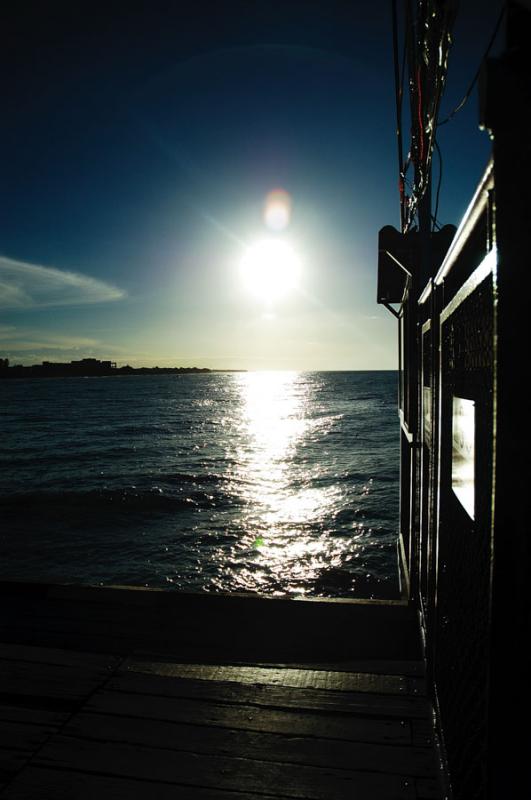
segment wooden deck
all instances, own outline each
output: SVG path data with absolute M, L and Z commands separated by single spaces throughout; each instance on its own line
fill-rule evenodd
M 1 584 L 0 667 L 0 798 L 10 800 L 135 798 L 209 800 L 264 800 L 268 798 L 304 798 L 310 800 L 440 799 L 445 796 L 433 734 L 431 706 L 427 698 L 414 617 L 404 604 L 277 601 L 242 597 L 198 596 L 116 589 Z M 382 647 L 387 645 L 389 658 L 382 656 Z

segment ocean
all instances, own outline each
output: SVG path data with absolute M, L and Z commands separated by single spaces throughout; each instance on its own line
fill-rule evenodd
M 1 446 L 0 461 L 0 579 L 71 582 L 98 585 L 138 585 L 172 590 L 257 592 L 276 595 L 336 597 L 394 597 L 398 595 L 397 551 L 399 443 L 396 372 L 250 372 L 81 378 L 16 379 L 0 381 Z

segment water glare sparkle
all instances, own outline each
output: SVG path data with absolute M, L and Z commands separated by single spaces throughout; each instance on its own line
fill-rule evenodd
M 383 373 L 307 373 L 267 372 L 154 377 L 121 379 L 10 382 L 4 388 L 5 434 L 1 459 L 5 484 L 0 488 L 0 512 L 5 523 L 0 541 L 1 575 L 26 580 L 63 580 L 67 582 L 146 585 L 174 590 L 238 591 L 315 596 L 391 596 L 396 590 L 396 523 L 398 515 L 398 452 L 396 432 L 396 375 Z
M 315 412 L 315 384 L 309 384 L 305 374 L 294 372 L 265 372 L 244 374 L 238 380 L 242 409 L 239 430 L 241 444 L 236 460 L 239 466 L 233 475 L 244 501 L 243 526 L 250 531 L 231 549 L 233 562 L 250 559 L 252 566 L 238 571 L 237 589 L 280 593 L 305 594 L 313 584 L 318 593 L 351 593 L 355 587 L 357 575 L 347 568 L 364 551 L 360 533 L 354 534 L 362 525 L 358 521 L 345 525 L 335 515 L 344 503 L 341 484 L 334 481 L 338 464 L 336 455 L 320 446 L 327 437 L 334 434 L 343 416 Z M 369 493 L 368 484 L 359 488 L 365 497 Z M 320 450 L 318 465 L 313 453 Z M 283 592 L 278 591 L 278 583 L 284 586 Z M 331 526 L 322 525 L 325 520 L 332 522 Z

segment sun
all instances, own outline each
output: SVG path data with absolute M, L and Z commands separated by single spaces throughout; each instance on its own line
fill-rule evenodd
M 298 286 L 301 273 L 301 263 L 299 257 L 291 245 L 282 239 L 270 238 L 258 242 L 247 249 L 243 256 L 240 266 L 241 277 L 247 290 L 256 297 L 266 302 L 271 302 L 282 298 Z

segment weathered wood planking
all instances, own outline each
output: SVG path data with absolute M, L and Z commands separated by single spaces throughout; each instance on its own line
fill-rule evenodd
M 430 778 L 436 777 L 438 768 L 434 752 L 429 748 L 372 744 L 353 740 L 352 731 L 347 732 L 348 739 L 326 739 L 321 736 L 319 720 L 314 720 L 313 731 L 302 734 L 293 729 L 284 735 L 242 729 L 243 716 L 233 715 L 233 726 L 215 724 L 218 720 L 204 720 L 202 724 L 181 724 L 165 720 L 80 712 L 62 731 L 64 735 L 86 739 L 101 740 L 190 752 L 305 765 L 357 771 L 361 770 Z
M 270 660 L 253 662 L 253 666 L 266 668 L 273 666 L 277 668 L 290 669 L 329 671 L 356 673 L 365 673 L 373 675 L 385 675 L 411 677 L 421 680 L 425 678 L 426 672 L 425 664 L 421 661 L 410 661 L 406 660 L 396 661 L 386 659 L 374 660 L 338 660 L 326 662 L 308 660 L 306 661 L 274 662 Z M 133 656 L 135 660 L 153 662 L 151 663 L 164 662 L 168 659 L 168 653 L 165 653 L 135 649 Z M 213 666 L 223 664 L 236 667 L 249 665 L 248 661 L 222 660 L 218 658 L 205 658 L 200 662 L 206 666 Z M 182 664 L 187 663 L 194 663 L 192 659 L 178 658 L 174 656 L 172 660 Z
M 266 800 L 284 800 L 286 796 L 279 793 L 281 788 L 271 789 L 266 793 L 254 793 L 169 784 L 152 781 L 141 781 L 82 773 L 70 771 L 66 772 L 57 770 L 30 766 L 0 795 L 7 800 L 77 800 Z M 432 782 L 419 781 L 415 781 L 416 800 L 439 800 L 442 796 L 437 789 L 435 795 Z M 372 800 L 394 800 L 394 796 L 388 797 L 374 795 Z M 351 800 L 358 800 L 354 795 Z
M 122 666 L 133 672 L 140 672 L 178 678 L 188 678 L 200 680 L 235 682 L 239 684 L 256 684 L 275 685 L 296 688 L 320 689 L 347 692 L 366 692 L 384 694 L 418 694 L 424 691 L 424 683 L 419 679 L 406 677 L 402 675 L 355 673 L 306 669 L 302 670 L 284 667 L 213 665 L 167 662 L 157 662 L 135 659 L 126 659 Z
M 53 711 L 4 704 L 0 706 L 0 724 L 8 724 L 12 722 L 19 724 L 24 724 L 38 726 L 43 726 L 47 728 L 56 728 L 63 724 L 68 718 L 69 714 L 65 712 Z
M 62 625 L 56 626 L 54 630 L 50 630 L 45 621 L 41 624 L 37 621 L 24 618 L 20 621 L 14 620 L 10 626 L 1 626 L 0 637 L 10 642 L 25 645 L 31 642 L 32 645 L 73 651 L 73 652 L 90 650 L 95 653 L 112 653 L 116 655 L 124 655 L 134 651 L 134 646 L 130 636 L 124 638 L 115 633 L 106 630 L 103 623 L 98 631 L 81 633 L 75 624 L 67 631 Z
M 412 743 L 410 721 L 402 717 L 391 719 L 373 719 L 365 717 L 360 718 L 318 713 L 298 709 L 294 699 L 292 711 L 273 708 L 261 708 L 251 705 L 222 704 L 211 701 L 199 703 L 181 698 L 136 694 L 132 695 L 120 692 L 102 691 L 94 695 L 85 706 L 86 710 L 103 714 L 119 715 L 193 725 L 205 725 L 295 736 L 299 737 L 317 735 L 322 738 L 388 744 L 399 744 L 408 745 Z
M 29 646 L 21 646 L 3 643 L 0 647 L 0 696 L 5 703 L 21 705 L 22 698 L 31 704 L 31 698 L 55 700 L 73 704 L 78 703 L 106 681 L 119 662 L 115 657 L 80 653 L 72 654 L 67 651 Z M 13 703 L 9 698 L 16 698 L 18 703 Z
M 43 748 L 34 760 L 35 765 L 69 769 L 112 776 L 151 780 L 156 776 L 157 780 L 181 785 L 264 793 L 270 788 L 275 792 L 281 787 L 281 794 L 290 798 L 303 798 L 307 800 L 352 800 L 353 796 L 361 800 L 373 800 L 380 797 L 414 800 L 416 796 L 413 780 L 391 774 L 353 771 L 225 756 L 193 753 L 112 742 L 85 740 L 58 735 Z
M 400 661 L 384 660 L 344 660 L 346 661 L 337 660 L 333 662 L 302 662 L 278 663 L 274 665 L 280 668 L 309 669 L 324 671 L 334 671 L 354 673 L 365 673 L 375 675 L 396 675 L 423 678 L 426 672 L 424 663 L 420 661 L 410 661 L 404 660 Z M 271 666 L 271 663 L 263 662 L 255 665 L 264 667 Z M 164 660 L 151 654 L 151 660 L 156 661 Z M 143 654 L 137 653 L 138 658 Z
M 64 649 L 25 645 L 0 643 L 0 661 L 25 661 L 44 664 L 52 664 L 84 670 L 91 668 L 98 669 L 103 673 L 108 672 L 118 665 L 120 659 L 115 656 L 86 652 L 78 652 Z
M 72 712 L 82 704 L 95 689 L 104 684 L 117 663 L 116 658 L 90 654 L 71 654 L 67 651 L 52 650 L 30 646 L 20 646 L 1 643 L 0 648 L 0 770 L 0 782 L 8 782 L 30 759 L 33 755 L 66 721 Z
M 0 784 L 6 783 L 26 764 L 33 754 L 69 718 L 68 714 L 2 705 L 0 709 Z
M 11 780 L 14 775 L 27 763 L 32 754 L 32 751 L 19 750 L 6 748 L 0 748 L 0 789 Z
M 239 684 L 235 682 L 206 681 L 174 678 L 130 672 L 111 677 L 106 685 L 106 689 L 134 693 L 158 695 L 165 697 L 181 697 L 212 702 L 231 703 L 244 703 L 266 707 L 283 708 L 339 714 L 355 714 L 403 719 L 428 719 L 431 712 L 431 705 L 425 697 L 401 695 L 385 695 L 357 692 L 339 692 L 320 689 L 307 689 L 258 684 Z
M 77 700 L 86 696 L 108 677 L 108 673 L 103 674 L 99 671 L 83 670 L 78 671 L 56 665 L 40 664 L 10 661 L 11 662 L 0 662 L 0 684 L 2 696 L 17 695 L 24 695 Z
M 0 795 L 7 800 L 98 800 L 127 798 L 205 800 L 303 800 L 440 800 L 443 796 L 433 741 L 431 706 L 425 695 L 424 666 L 419 660 L 418 631 L 412 610 L 400 603 L 305 602 L 233 596 L 184 595 L 139 590 L 33 585 L 15 587 L 0 583 L 0 593 L 11 611 L 0 622 L 8 643 L 0 646 L 0 692 L 4 692 L 0 709 L 0 744 L 3 740 L 4 770 L 0 774 L 9 784 Z
M 57 727 L 38 725 L 8 721 L 10 722 L 0 721 L 0 749 L 6 749 L 25 750 L 30 752 L 36 750 L 51 734 L 57 730 Z
M 29 766 L 0 796 L 5 800 L 197 800 L 271 800 L 281 797 L 274 792 L 264 795 L 261 791 L 259 794 L 171 784 L 160 783 L 155 780 L 142 781 L 76 772 Z

